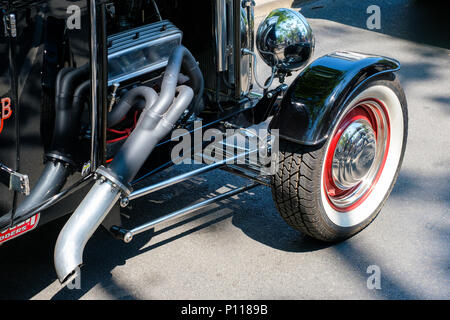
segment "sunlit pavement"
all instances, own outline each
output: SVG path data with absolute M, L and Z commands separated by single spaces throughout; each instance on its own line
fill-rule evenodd
M 425 9 L 414 6 L 414 1 L 383 1 L 330 1 L 307 1 L 301 12 L 309 19 L 316 36 L 315 58 L 335 50 L 350 50 L 385 55 L 401 60 L 400 79 L 405 89 L 409 107 L 409 135 L 406 156 L 396 187 L 378 218 L 365 230 L 351 239 L 336 245 L 327 245 L 308 239 L 285 224 L 276 212 L 269 189 L 261 187 L 203 211 L 201 215 L 187 220 L 178 220 L 138 236 L 128 245 L 113 239 L 100 228 L 86 246 L 80 290 L 61 289 L 53 269 L 53 253 L 54 243 L 63 221 L 49 225 L 1 248 L 1 298 L 39 299 L 375 299 L 450 298 L 449 213 L 450 165 L 449 136 L 450 103 L 450 44 L 436 36 L 422 37 L 415 30 L 407 15 L 397 16 L 401 10 L 408 10 L 415 22 Z M 220 172 L 213 172 L 136 202 L 126 214 L 133 216 L 135 224 L 164 214 L 203 197 L 224 192 L 226 187 L 241 186 L 246 181 Z M 373 4 L 381 6 L 382 29 L 371 31 L 366 29 L 366 8 Z M 368 266 L 379 266 L 381 273 L 381 289 L 367 289 Z M 167 176 L 189 169 L 179 166 L 159 176 Z M 268 75 L 268 68 L 260 63 L 258 73 Z

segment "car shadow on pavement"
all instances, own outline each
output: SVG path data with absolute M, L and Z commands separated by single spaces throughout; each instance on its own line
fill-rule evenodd
M 133 290 L 110 274 L 114 268 L 126 264 L 127 260 L 134 257 L 213 226 L 221 222 L 228 220 L 250 238 L 274 249 L 292 252 L 308 252 L 329 248 L 337 253 L 349 267 L 362 269 L 371 264 L 373 260 L 368 252 L 360 249 L 355 241 L 348 241 L 333 245 L 322 243 L 307 237 L 289 227 L 277 214 L 274 206 L 269 208 L 267 198 L 271 196 L 269 188 L 258 188 L 221 203 L 220 207 L 205 209 L 198 214 L 189 216 L 157 230 L 150 230 L 144 234 L 137 236 L 129 245 L 114 239 L 103 228 L 99 228 L 86 246 L 84 257 L 87 268 L 82 268 L 81 289 L 61 288 L 51 299 L 79 299 L 94 288 L 103 292 L 104 296 L 114 299 L 138 299 Z M 43 227 L 37 232 L 27 234 L 16 241 L 3 245 L 0 278 L 1 288 L 0 299 L 29 299 L 55 282 L 56 278 L 53 265 L 53 249 L 58 234 L 65 222 L 65 218 Z M 206 179 L 198 179 L 194 182 L 189 181 L 165 194 L 165 200 L 161 201 L 143 199 L 125 214 L 135 214 L 132 225 L 148 220 L 148 216 L 143 215 L 141 211 L 152 212 L 152 219 L 161 216 L 181 205 L 186 205 L 187 196 L 194 187 L 203 191 L 210 189 Z M 421 296 L 393 276 L 384 271 L 383 276 L 384 290 L 373 292 L 376 298 L 390 298 L 412 299 Z M 412 193 L 416 194 L 422 187 L 408 173 L 402 173 L 391 197 L 407 197 Z M 441 200 L 449 202 L 449 196 L 444 190 L 448 190 L 448 179 L 441 178 L 442 193 Z M 161 241 L 153 242 L 153 238 L 171 233 Z M 363 271 L 360 281 L 367 281 Z M 217 214 L 219 208 L 226 213 Z M 212 192 L 207 195 L 212 197 L 217 192 Z M 222 230 L 212 228 L 213 232 Z
M 389 224 L 395 224 L 395 238 L 388 238 L 398 243 L 380 242 L 373 246 L 387 246 L 400 244 L 407 239 L 411 239 L 411 235 L 421 233 L 426 236 L 420 236 L 421 241 L 427 240 L 418 248 L 412 243 L 400 245 L 402 249 L 395 258 L 375 254 L 360 242 L 353 238 L 336 245 L 331 248 L 348 268 L 355 271 L 354 274 L 359 276 L 361 282 L 366 282 L 370 273 L 365 269 L 373 264 L 379 266 L 382 274 L 382 290 L 373 290 L 374 297 L 382 299 L 446 299 L 450 298 L 450 292 L 445 284 L 449 276 L 450 256 L 447 249 L 450 232 L 448 225 L 448 209 L 450 202 L 450 174 L 444 174 L 426 175 L 407 170 L 402 170 L 389 198 L 393 201 L 406 203 L 412 201 L 419 207 L 414 211 L 405 210 L 406 215 L 393 211 L 384 213 L 391 215 L 382 218 Z M 434 275 L 430 277 L 431 270 L 422 274 L 417 274 L 409 263 L 405 263 L 404 259 L 415 260 L 409 255 L 422 255 L 421 260 L 433 269 Z M 430 212 L 437 207 L 447 208 L 447 210 Z M 432 252 L 427 252 L 428 248 L 433 248 Z M 444 280 L 438 281 L 441 276 Z M 379 222 L 379 217 L 374 223 Z M 440 166 L 446 166 L 443 162 Z
M 64 224 L 65 219 L 60 219 L 52 223 L 45 225 L 14 240 L 5 243 L 1 246 L 0 275 L 0 299 L 5 300 L 29 299 L 37 294 L 55 280 L 56 276 L 53 265 L 53 251 L 57 236 Z
M 242 207 L 247 208 L 246 202 L 250 196 L 243 194 L 231 200 L 224 200 L 219 207 L 203 210 L 196 214 L 157 229 L 153 229 L 135 237 L 133 241 L 128 244 L 112 239 L 104 229 L 97 231 L 86 247 L 85 252 L 85 264 L 91 268 L 82 269 L 81 290 L 70 290 L 66 288 L 61 289 L 52 299 L 79 299 L 94 287 L 100 286 L 102 291 L 112 299 L 137 299 L 131 288 L 127 288 L 123 283 L 118 283 L 111 274 L 112 270 L 118 266 L 124 265 L 128 259 L 145 253 L 198 232 L 204 231 L 211 232 L 221 232 L 222 229 L 214 227 L 222 222 L 231 219 L 233 225 L 241 229 L 246 235 L 259 242 L 279 250 L 298 252 L 306 252 L 318 250 L 330 246 L 303 236 L 298 232 L 294 231 L 280 219 L 269 216 L 272 214 L 255 214 L 256 210 L 243 212 Z M 161 206 L 165 212 L 170 204 L 160 203 L 154 206 L 147 206 L 147 210 L 152 212 L 152 218 L 162 217 Z M 179 206 L 183 199 L 176 201 Z M 155 212 L 158 205 L 160 213 Z M 138 222 L 144 217 L 137 217 Z M 177 195 L 183 197 L 184 193 Z M 136 218 L 133 223 L 137 223 Z M 155 242 L 154 238 L 159 238 Z M 114 255 L 110 255 L 113 250 Z M 164 239 L 159 240 L 160 236 Z M 140 222 L 148 220 L 147 218 Z M 189 189 L 185 189 L 187 193 Z
M 276 214 L 275 207 L 265 208 L 262 198 L 270 196 L 270 189 L 259 187 L 251 191 L 223 201 L 215 207 L 206 208 L 193 215 L 189 215 L 173 222 L 135 237 L 131 243 L 126 244 L 113 238 L 104 228 L 99 228 L 87 244 L 84 253 L 84 264 L 89 267 L 82 268 L 81 289 L 62 288 L 50 298 L 55 300 L 80 299 L 93 288 L 102 291 L 102 295 L 113 299 L 138 299 L 131 288 L 127 288 L 126 284 L 120 283 L 110 274 L 113 269 L 124 264 L 129 259 L 208 228 L 208 232 L 220 232 L 221 228 L 213 228 L 221 222 L 231 219 L 232 225 L 242 230 L 246 235 L 259 242 L 278 250 L 294 252 L 308 252 L 322 249 L 330 246 L 311 239 L 292 229 Z M 53 251 L 57 237 L 67 218 L 62 218 L 3 246 L 0 273 L 0 282 L 1 286 L 0 299 L 30 299 L 48 287 L 58 288 L 53 263 Z M 201 178 L 193 178 L 169 189 L 156 198 L 148 198 L 138 199 L 130 209 L 124 209 L 124 214 L 134 216 L 128 221 L 123 221 L 126 227 L 137 225 L 149 220 L 148 212 L 152 212 L 151 219 L 157 218 L 186 205 L 192 204 L 192 189 L 197 194 L 205 194 L 209 197 L 219 194 L 215 191 L 211 193 L 211 181 Z M 220 173 L 220 177 L 214 176 L 213 180 L 224 182 L 230 189 L 235 188 L 236 179 L 246 180 Z M 163 239 L 154 242 L 153 238 L 161 235 Z M 233 183 L 228 185 L 226 180 Z
M 246 235 L 252 239 L 277 250 L 302 253 L 326 249 L 333 250 L 352 269 L 358 269 L 362 282 L 366 281 L 364 269 L 374 261 L 369 253 L 359 248 L 357 243 L 351 240 L 332 245 L 320 242 L 305 236 L 289 227 L 278 215 L 273 204 L 268 207 L 267 197 L 271 197 L 269 188 L 258 188 L 223 202 L 217 207 L 206 209 L 195 215 L 190 215 L 185 218 L 138 236 L 131 243 L 126 244 L 111 237 L 105 229 L 99 228 L 85 247 L 84 262 L 88 267 L 82 269 L 81 289 L 60 288 L 51 298 L 55 300 L 80 299 L 94 288 L 103 292 L 102 296 L 112 299 L 138 299 L 138 295 L 124 283 L 119 282 L 111 273 L 113 269 L 126 264 L 127 260 L 210 227 L 209 232 L 222 232 L 221 228 L 210 228 L 230 219 L 233 226 L 239 228 Z M 3 246 L 0 278 L 1 288 L 0 299 L 29 299 L 54 283 L 56 279 L 53 264 L 53 250 L 57 236 L 67 218 L 58 220 Z M 133 208 L 124 212 L 128 215 L 134 215 L 132 225 L 146 221 L 150 218 L 141 211 L 152 212 L 152 218 L 156 218 L 187 204 L 192 203 L 191 194 L 194 187 L 200 193 L 210 196 L 217 195 L 217 192 L 207 192 L 212 189 L 206 179 L 198 178 L 164 192 L 164 197 L 137 200 Z M 383 290 L 373 292 L 376 298 L 390 298 L 413 299 L 421 296 L 388 272 L 383 272 Z M 402 173 L 391 197 L 409 197 L 411 193 L 416 193 L 422 187 L 407 173 Z M 216 175 L 216 179 L 227 183 L 230 178 L 223 175 Z M 448 190 L 448 180 L 442 179 L 441 183 L 443 190 Z M 441 198 L 449 203 L 449 195 L 443 191 Z M 153 238 L 167 234 L 162 240 Z M 232 184 L 237 184 L 235 177 Z
M 391 271 L 392 265 L 380 257 L 373 257 L 367 249 L 360 246 L 357 241 L 350 239 L 346 241 L 335 245 L 332 249 L 339 258 L 339 262 L 345 264 L 346 268 L 352 271 L 352 276 L 356 277 L 357 281 L 361 283 L 361 287 L 367 286 L 374 299 L 404 300 L 419 299 L 424 299 L 416 289 L 409 283 L 400 278 L 398 275 Z M 370 266 L 374 266 L 379 267 L 380 273 L 380 288 L 369 288 L 368 283 L 370 283 L 369 277 L 372 273 Z

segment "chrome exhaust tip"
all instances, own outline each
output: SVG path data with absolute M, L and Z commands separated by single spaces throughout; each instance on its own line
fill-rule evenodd
M 73 279 L 73 275 L 83 263 L 83 253 L 86 243 L 118 200 L 121 194 L 121 190 L 116 187 L 112 183 L 107 180 L 98 180 L 68 221 L 60 233 L 57 240 L 54 252 L 54 263 L 57 276 L 61 283 L 67 283 L 68 279 Z

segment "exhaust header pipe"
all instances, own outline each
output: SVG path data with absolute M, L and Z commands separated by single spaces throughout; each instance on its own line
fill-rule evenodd
M 55 108 L 55 124 L 51 146 L 51 151 L 46 154 L 47 163 L 31 193 L 18 206 L 14 214 L 14 220 L 20 219 L 28 214 L 34 208 L 45 200 L 49 199 L 56 194 L 62 189 L 73 170 L 74 163 L 73 159 L 74 147 L 79 129 L 79 125 L 82 109 L 82 105 L 73 97 L 77 95 L 77 86 L 82 80 L 88 76 L 89 65 L 85 65 L 77 69 L 69 68 L 64 68 L 59 71 L 56 81 Z M 11 224 L 11 212 L 0 217 L 0 231 Z
M 185 47 L 180 46 L 175 49 L 170 58 L 164 76 L 159 97 L 153 89 L 146 87 L 140 87 L 133 92 L 132 99 L 127 99 L 127 104 L 131 102 L 138 103 L 143 99 L 145 103 L 145 107 L 134 130 L 116 155 L 108 168 L 101 167 L 95 172 L 99 178 L 88 194 L 81 203 L 64 227 L 58 237 L 54 254 L 55 268 L 60 282 L 64 284 L 74 276 L 78 267 L 82 265 L 82 258 L 85 245 L 89 239 L 108 214 L 121 195 L 127 196 L 130 192 L 128 186 L 153 150 L 159 141 L 170 133 L 174 126 L 192 102 L 196 103 L 199 99 L 194 100 L 194 92 L 201 94 L 203 87 L 203 78 L 195 59 Z M 183 85 L 177 87 L 178 77 L 181 70 L 190 77 L 193 88 Z

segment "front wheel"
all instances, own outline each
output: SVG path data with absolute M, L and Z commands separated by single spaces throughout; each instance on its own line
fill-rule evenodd
M 272 194 L 277 208 L 281 216 L 289 225 L 314 238 L 325 241 L 339 241 L 350 237 L 362 230 L 375 219 L 389 195 L 397 178 L 404 154 L 407 137 L 407 125 L 408 119 L 406 98 L 397 79 L 393 81 L 379 80 L 370 82 L 360 89 L 355 98 L 346 105 L 341 115 L 334 126 L 328 139 L 322 146 L 314 148 L 306 147 L 287 141 L 280 141 L 279 169 L 272 179 Z

